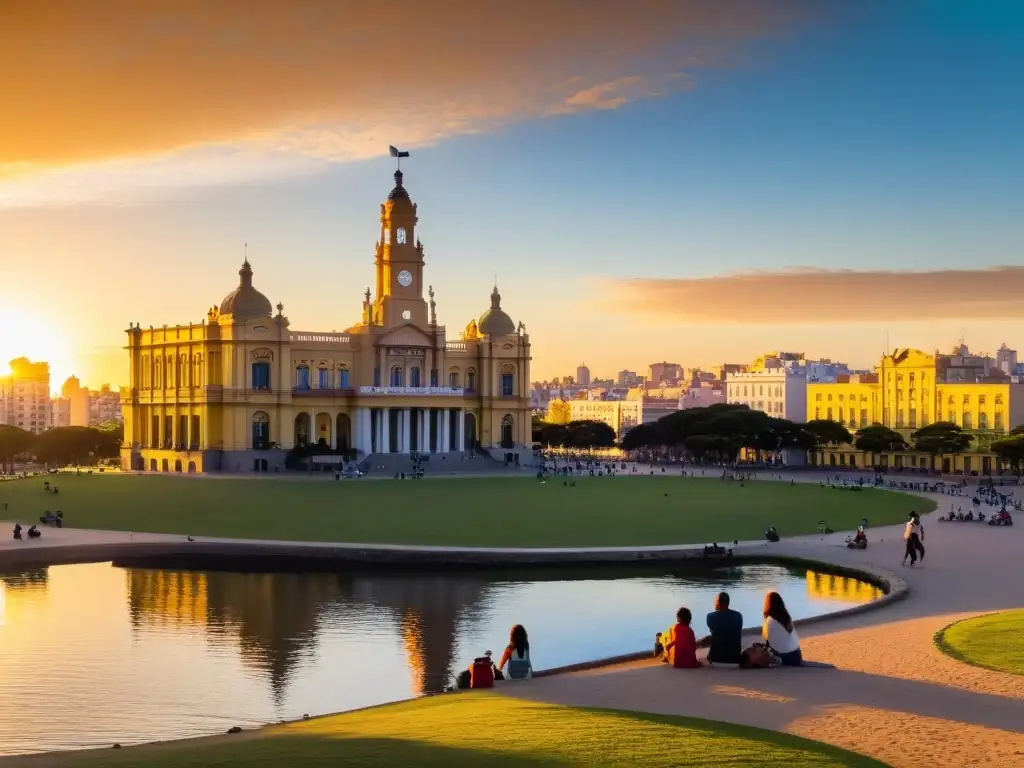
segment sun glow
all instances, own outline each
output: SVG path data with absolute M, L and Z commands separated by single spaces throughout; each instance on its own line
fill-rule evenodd
M 37 313 L 21 310 L 15 307 L 0 308 L 0 375 L 9 375 L 9 361 L 19 357 L 27 357 L 33 362 L 46 362 L 50 363 L 51 383 L 51 390 L 58 389 L 62 381 L 71 373 L 72 361 L 69 346 L 64 337 L 51 323 Z

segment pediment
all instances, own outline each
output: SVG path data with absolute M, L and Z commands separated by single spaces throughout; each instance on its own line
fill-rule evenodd
M 377 340 L 377 346 L 396 346 L 423 347 L 432 345 L 432 339 L 430 335 L 421 329 L 410 323 L 395 328 Z

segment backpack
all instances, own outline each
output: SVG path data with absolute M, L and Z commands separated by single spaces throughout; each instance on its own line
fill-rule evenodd
M 470 689 L 493 688 L 495 679 L 493 662 L 491 658 L 486 656 L 475 658 L 470 668 Z
M 770 666 L 772 661 L 772 653 L 766 645 L 762 644 L 754 644 L 742 652 L 740 660 L 740 668 L 766 668 Z

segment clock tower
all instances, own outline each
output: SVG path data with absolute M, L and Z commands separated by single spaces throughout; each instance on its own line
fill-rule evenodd
M 394 173 L 395 186 L 381 206 L 381 236 L 375 252 L 376 280 L 375 314 L 380 324 L 389 328 L 409 323 L 425 329 L 428 325 L 427 304 L 423 298 L 423 246 L 414 235 L 417 221 L 417 205 L 412 202 L 403 184 L 403 173 L 399 170 Z

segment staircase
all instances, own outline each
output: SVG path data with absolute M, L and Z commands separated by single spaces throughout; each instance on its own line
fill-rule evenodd
M 502 470 L 504 465 L 486 453 L 482 455 L 475 452 L 450 452 L 446 454 L 435 454 L 423 455 L 422 467 L 427 476 L 458 474 L 491 473 Z M 383 453 L 374 453 L 363 459 L 358 465 L 359 469 L 366 474 L 383 477 L 392 477 L 403 472 L 408 475 L 414 471 L 414 462 L 409 454 Z

